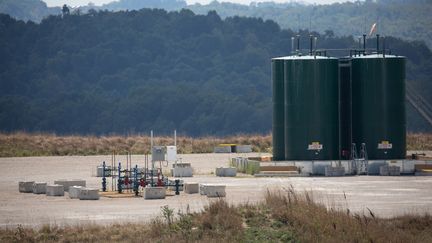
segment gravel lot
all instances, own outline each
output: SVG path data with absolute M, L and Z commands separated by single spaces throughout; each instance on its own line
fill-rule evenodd
M 0 158 L 1 173 L 0 182 L 0 227 L 14 227 L 19 224 L 38 227 L 45 224 L 65 225 L 100 224 L 109 224 L 123 222 L 140 222 L 147 221 L 159 215 L 161 206 L 167 205 L 178 210 L 200 210 L 212 200 L 198 194 L 174 196 L 168 196 L 163 200 L 145 200 L 141 198 L 110 198 L 102 197 L 97 201 L 87 201 L 73 200 L 68 197 L 47 197 L 43 195 L 27 194 L 18 192 L 18 181 L 25 180 L 31 180 L 51 183 L 58 179 L 86 179 L 88 187 L 101 188 L 101 179 L 94 177 L 96 166 L 104 160 L 110 164 L 111 156 L 102 156 L 31 157 L 21 158 Z M 283 189 L 292 185 L 298 191 L 311 191 L 316 201 L 338 209 L 369 213 L 367 207 L 377 215 L 384 217 L 400 215 L 407 213 L 432 213 L 432 177 L 416 177 L 412 176 L 392 177 L 366 176 L 338 177 L 331 178 L 321 177 L 261 178 L 242 175 L 232 178 L 223 178 L 215 177 L 212 173 L 216 167 L 226 166 L 230 158 L 239 155 L 231 154 L 186 154 L 180 156 L 184 162 L 191 162 L 195 172 L 194 177 L 183 179 L 187 181 L 226 184 L 227 200 L 233 203 L 253 203 L 263 199 L 266 190 Z M 144 165 L 144 156 L 133 155 L 133 164 Z M 126 156 L 118 156 L 116 161 L 126 162 Z M 251 156 L 265 155 L 267 154 L 247 154 Z

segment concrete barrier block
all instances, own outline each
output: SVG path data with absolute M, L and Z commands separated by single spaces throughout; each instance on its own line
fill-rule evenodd
M 205 195 L 208 197 L 225 197 L 226 193 L 225 192 L 225 185 L 211 184 L 200 184 L 199 187 L 199 191 L 201 195 Z
M 96 171 L 96 177 L 103 177 L 103 170 L 104 172 L 103 166 L 97 166 Z M 105 177 L 110 177 L 111 175 L 111 166 L 105 166 Z
M 172 169 L 171 168 L 171 173 L 173 177 L 192 177 L 193 175 L 193 171 L 192 167 L 176 167 Z
M 64 186 L 62 185 L 55 184 L 53 185 L 47 185 L 46 188 L 46 195 L 49 196 L 64 196 Z
M 400 176 L 400 167 L 398 166 L 393 166 L 383 165 L 385 166 L 380 166 L 380 175 L 383 176 Z
M 78 199 L 79 197 L 80 191 L 85 187 L 79 186 L 71 186 L 73 187 L 69 187 L 69 197 L 72 199 Z
M 224 185 L 207 185 L 205 190 L 206 192 L 207 197 L 225 197 L 226 195 L 225 190 L 226 186 Z
M 99 200 L 99 191 L 98 189 L 86 188 L 82 187 L 79 191 L 78 198 L 81 200 Z M 71 187 L 71 189 L 73 188 L 75 187 Z
M 19 184 L 19 192 L 24 193 L 32 193 L 33 191 L 33 187 L 34 181 L 20 181 Z
M 33 193 L 36 194 L 46 194 L 46 187 L 47 183 L 45 182 L 35 182 L 33 185 Z
M 236 145 L 236 152 L 239 153 L 251 153 L 252 151 L 252 145 Z
M 326 166 L 325 169 L 325 176 L 329 177 L 336 176 L 344 176 L 345 174 L 345 168 L 341 166 L 331 167 L 333 166 Z
M 79 179 L 75 179 L 71 180 L 61 179 L 62 180 L 58 180 L 54 181 L 54 184 L 61 185 L 63 185 L 65 191 L 68 191 L 70 186 L 80 186 L 85 187 L 86 185 L 86 181 L 84 180 Z
M 199 184 L 195 182 L 186 182 L 188 183 L 184 183 L 184 192 L 188 194 L 192 194 L 200 192 L 199 191 Z
M 199 184 L 199 191 L 200 195 L 206 195 L 207 194 L 206 190 L 207 184 Z
M 165 199 L 166 193 L 166 188 L 164 187 L 145 187 L 144 190 L 144 199 Z
M 232 151 L 231 146 L 218 146 L 214 147 L 214 153 L 231 153 Z
M 237 169 L 233 167 L 226 168 L 220 167 L 221 168 L 216 168 L 215 174 L 217 175 L 215 176 L 226 177 L 235 177 L 237 172 Z

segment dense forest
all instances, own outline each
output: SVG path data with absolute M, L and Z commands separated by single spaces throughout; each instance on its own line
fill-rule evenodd
M 219 1 L 213 1 L 208 4 L 195 4 L 187 5 L 186 1 L 182 0 L 119 0 L 100 6 L 92 4 L 72 9 L 73 13 L 87 13 L 90 9 L 115 11 L 124 10 L 138 10 L 144 8 L 158 8 L 170 11 L 185 8 L 192 10 L 196 14 L 207 14 L 208 11 L 215 10 L 222 18 L 236 16 L 256 17 L 276 21 L 282 28 L 295 30 L 308 29 L 321 33 L 329 29 L 333 30 L 335 35 L 341 36 L 360 35 L 368 31 L 373 23 L 377 21 L 379 32 L 385 35 L 399 37 L 408 40 L 423 40 L 432 49 L 432 7 L 432 0 L 369 0 L 321 5 L 308 5 L 290 1 L 286 3 L 261 2 L 257 1 L 247 5 Z M 40 0 L 0 0 L 0 13 L 5 13 L 19 19 L 28 20 L 39 22 L 45 17 L 51 14 L 61 14 L 61 9 L 57 7 L 49 8 Z
M 71 14 L 48 17 L 38 24 L 16 20 L 7 15 L 0 14 L 0 130 L 5 131 L 45 131 L 67 134 L 143 133 L 153 129 L 159 133 L 170 133 L 174 128 L 184 134 L 195 136 L 246 133 L 268 133 L 271 129 L 271 99 L 270 58 L 290 53 L 290 39 L 296 32 L 281 29 L 275 22 L 258 18 L 230 17 L 223 20 L 214 10 L 204 15 L 197 15 L 188 9 L 175 12 L 153 9 L 122 12 L 92 11 L 87 14 Z M 432 91 L 431 78 L 432 52 L 423 42 L 409 42 L 389 37 L 386 42 L 397 53 L 408 57 L 408 80 L 427 98 Z M 314 33 L 318 38 L 320 47 L 325 48 L 358 46 L 353 36 L 335 37 L 331 30 L 321 35 Z M 409 109 L 408 116 L 408 130 L 415 131 L 430 129 Z M 310 32 L 301 30 L 302 46 L 306 46 Z

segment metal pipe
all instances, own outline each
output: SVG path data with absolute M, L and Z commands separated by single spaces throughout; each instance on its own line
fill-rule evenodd
M 176 146 L 176 136 L 177 138 L 176 134 L 176 130 L 174 130 L 174 146 Z
M 300 35 L 296 35 L 297 39 L 297 53 L 300 49 Z
M 376 34 L 376 49 L 378 55 L 379 53 L 379 41 L 380 35 L 378 34 Z
M 291 53 L 294 53 L 294 47 L 295 37 L 291 37 Z
M 313 37 L 314 36 L 310 35 L 310 50 L 309 55 L 312 55 L 313 51 Z
M 363 34 L 363 50 L 365 54 L 366 51 L 366 34 Z
M 385 58 L 386 47 L 385 42 L 386 38 L 384 36 L 383 39 L 383 58 Z

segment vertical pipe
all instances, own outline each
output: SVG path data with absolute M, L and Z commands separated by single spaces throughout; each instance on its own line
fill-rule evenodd
M 297 53 L 300 49 L 300 35 L 295 36 L 297 37 Z
M 363 49 L 365 55 L 366 49 L 366 34 L 363 34 Z
M 379 41 L 380 35 L 378 34 L 376 34 L 376 49 L 378 55 L 379 53 Z
M 174 130 L 174 146 L 176 146 L 176 136 L 177 138 L 176 134 L 176 130 Z
M 310 50 L 309 55 L 312 55 L 313 51 L 313 37 L 314 36 L 310 35 Z
M 295 37 L 291 37 L 291 54 L 295 53 L 294 52 L 294 47 Z
M 386 47 L 385 42 L 386 38 L 384 36 L 383 39 L 383 58 L 385 58 Z

